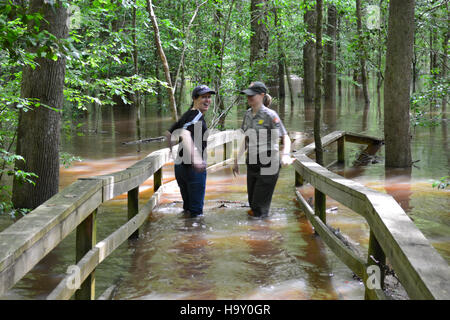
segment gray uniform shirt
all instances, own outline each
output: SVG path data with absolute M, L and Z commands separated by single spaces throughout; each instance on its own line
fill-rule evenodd
M 253 116 L 251 107 L 245 114 L 241 128 L 248 137 L 248 153 L 250 156 L 250 161 L 253 155 L 267 154 L 267 152 L 279 151 L 279 138 L 288 134 L 277 112 L 262 105 L 259 111 Z

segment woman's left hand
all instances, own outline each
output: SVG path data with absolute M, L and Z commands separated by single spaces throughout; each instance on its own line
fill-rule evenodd
M 289 165 L 293 163 L 295 159 L 291 157 L 289 156 L 291 155 L 285 154 L 283 155 L 282 156 L 281 161 L 281 165 L 284 166 L 285 166 Z

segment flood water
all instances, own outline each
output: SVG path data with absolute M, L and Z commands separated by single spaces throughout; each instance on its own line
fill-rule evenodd
M 247 217 L 245 166 L 241 166 L 241 175 L 234 178 L 229 166 L 208 174 L 204 216 L 196 219 L 184 218 L 181 214 L 181 199 L 176 183 L 165 193 L 161 202 L 141 229 L 139 240 L 124 243 L 96 269 L 96 297 L 113 284 L 118 284 L 114 299 L 364 299 L 364 286 L 315 234 L 305 216 L 299 209 L 295 199 L 293 168 L 282 168 L 273 199 L 270 217 L 264 220 L 253 220 Z M 447 122 L 443 121 L 440 126 L 433 128 L 416 128 L 413 132 L 412 151 L 414 160 L 419 160 L 411 170 L 384 172 L 384 147 L 371 159 L 375 162 L 360 167 L 354 162 L 364 148 L 359 145 L 346 144 L 346 168 L 334 168 L 336 172 L 376 190 L 390 194 L 395 198 L 445 260 L 450 261 L 450 191 L 432 188 L 432 182 L 450 173 Z M 91 113 L 82 120 L 84 133 L 81 137 L 75 132 L 63 137 L 62 150 L 82 158 L 83 162 L 76 162 L 68 168 L 61 167 L 61 189 L 80 178 L 104 174 L 124 169 L 153 151 L 167 146 L 164 141 L 137 145 L 126 145 L 122 143 L 137 140 L 135 114 L 127 110 L 105 108 Z M 335 130 L 344 130 L 383 138 L 382 100 L 378 105 L 377 95 L 373 93 L 371 107 L 365 107 L 362 98 L 356 98 L 353 88 L 345 88 L 342 98 L 337 99 L 336 108 L 325 108 L 323 113 L 322 136 Z M 2 299 L 44 299 L 64 276 L 68 266 L 75 263 L 75 236 L 74 231 Z M 327 199 L 327 222 L 345 234 L 366 251 L 368 244 L 369 228 L 364 219 L 331 199 Z M 292 109 L 288 98 L 284 108 L 274 107 L 280 114 L 288 131 L 300 131 L 304 133 L 294 150 L 313 142 L 313 106 L 304 106 L 303 99 L 296 96 Z M 97 241 L 102 240 L 127 220 L 126 194 L 99 207 Z M 150 107 L 142 112 L 141 138 L 160 137 L 173 121 L 167 115 L 159 119 Z M 234 109 L 225 124 L 229 128 L 239 128 L 245 107 Z M 153 184 L 150 178 L 140 189 L 140 198 L 142 205 L 151 196 Z M 163 171 L 164 183 L 173 181 L 173 167 L 169 165 Z M 336 147 L 326 149 L 325 159 L 328 164 L 336 159 Z M 0 216 L 0 231 L 11 223 L 6 216 Z M 312 197 L 313 190 L 307 187 L 302 192 L 307 197 Z

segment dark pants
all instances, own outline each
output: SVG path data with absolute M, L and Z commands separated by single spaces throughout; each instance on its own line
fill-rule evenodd
M 261 175 L 261 167 L 257 165 L 247 165 L 247 186 L 248 198 L 249 204 L 253 212 L 253 216 L 258 217 L 268 216 L 273 193 L 278 179 L 279 173 L 279 169 L 275 175 Z
M 191 165 L 178 164 L 180 165 L 175 165 L 175 176 L 182 196 L 183 202 L 183 209 L 190 212 L 190 214 L 194 216 L 203 214 L 204 199 L 205 195 L 206 179 L 207 174 L 206 170 L 202 172 L 196 172 Z

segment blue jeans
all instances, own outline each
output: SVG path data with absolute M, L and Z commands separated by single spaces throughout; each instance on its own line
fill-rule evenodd
M 178 164 L 174 166 L 175 168 L 175 177 L 179 186 L 183 201 L 183 209 L 190 212 L 194 216 L 203 214 L 204 199 L 205 195 L 206 179 L 207 174 L 206 170 L 202 172 L 196 172 L 191 165 Z

